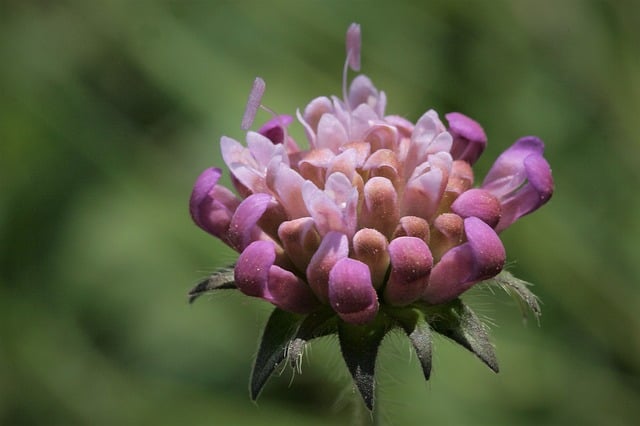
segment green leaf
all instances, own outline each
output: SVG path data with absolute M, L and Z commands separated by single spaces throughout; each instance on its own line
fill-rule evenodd
M 453 340 L 473 353 L 485 363 L 490 368 L 497 373 L 499 369 L 493 346 L 490 342 L 484 325 L 472 310 L 459 299 L 457 299 L 447 304 L 433 307 L 429 321 L 433 330 Z
M 300 373 L 302 359 L 306 343 L 313 339 L 336 333 L 337 333 L 337 317 L 334 311 L 330 309 L 324 310 L 312 313 L 306 316 L 302 322 L 294 338 L 288 344 L 286 352 L 286 356 L 292 368 Z
M 189 303 L 193 303 L 196 299 L 205 293 L 216 290 L 231 289 L 236 289 L 234 278 L 234 267 L 220 268 L 208 277 L 200 282 L 188 292 L 189 299 Z
M 289 343 L 295 335 L 302 319 L 300 315 L 295 314 L 276 308 L 272 313 L 265 326 L 252 372 L 250 383 L 250 391 L 251 399 L 255 401 L 263 387 L 278 365 L 284 360 Z
M 397 315 L 393 315 L 405 332 L 413 346 L 422 368 L 425 380 L 429 380 L 432 366 L 432 342 L 431 329 L 425 317 L 424 313 L 415 309 L 408 310 L 403 308 Z
M 339 339 L 343 357 L 348 368 L 367 408 L 372 411 L 375 400 L 375 365 L 379 347 L 388 329 L 384 323 L 378 319 L 370 324 L 362 325 L 355 325 L 343 322 L 340 322 L 338 328 Z
M 518 302 L 524 318 L 526 319 L 527 315 L 527 308 L 534 316 L 539 324 L 541 313 L 540 303 L 537 296 L 530 291 L 528 287 L 532 285 L 523 280 L 519 279 L 504 269 L 500 274 L 493 278 L 484 282 L 489 285 L 498 286 Z

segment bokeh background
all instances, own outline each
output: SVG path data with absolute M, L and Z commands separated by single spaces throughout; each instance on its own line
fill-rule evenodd
M 537 134 L 545 140 L 557 188 L 551 203 L 503 233 L 513 273 L 533 283 L 544 304 L 541 325 L 523 322 L 515 304 L 505 295 L 474 291 L 466 298 L 490 322 L 502 372 L 495 376 L 471 355 L 442 338 L 436 341 L 433 379 L 425 384 L 408 344 L 397 335 L 385 341 L 379 364 L 380 407 L 383 424 L 591 425 L 636 424 L 640 419 L 640 285 L 639 280 L 640 188 L 640 2 L 603 0 L 531 1 L 233 1 L 210 2 L 152 1 L 12 1 L 0 5 L 0 425 L 190 425 L 351 424 L 349 401 L 354 396 L 334 339 L 324 339 L 312 344 L 300 377 L 286 370 L 268 384 L 257 406 L 248 400 L 247 382 L 259 332 L 270 310 L 266 304 L 227 293 L 206 297 L 189 307 L 185 292 L 207 273 L 234 260 L 234 253 L 193 225 L 186 210 L 192 183 L 203 168 L 221 164 L 218 142 L 222 134 L 243 140 L 239 126 L 250 84 L 258 74 L 268 82 L 264 102 L 279 113 L 291 113 L 318 95 L 340 94 L 345 30 L 353 20 L 363 24 L 363 69 L 389 97 L 388 110 L 415 120 L 427 109 L 463 112 L 483 123 L 491 143 L 478 165 L 481 177 L 497 155 L 521 135 Z

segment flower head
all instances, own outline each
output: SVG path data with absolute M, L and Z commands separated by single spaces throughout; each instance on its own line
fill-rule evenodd
M 534 137 L 521 138 L 498 158 L 480 187 L 475 187 L 472 167 L 488 144 L 485 132 L 476 121 L 458 112 L 446 114 L 447 125 L 433 109 L 426 112 L 415 122 L 386 113 L 386 93 L 377 89 L 369 78 L 360 74 L 346 87 L 347 69 L 360 70 L 360 27 L 354 23 L 346 33 L 347 57 L 344 71 L 343 98 L 320 96 L 295 113 L 306 134 L 306 144 L 299 144 L 286 132 L 293 119 L 287 115 L 276 115 L 256 132 L 247 131 L 245 144 L 222 136 L 222 153 L 236 193 L 220 185 L 221 169 L 208 169 L 197 179 L 189 206 L 194 223 L 240 253 L 233 277 L 236 287 L 248 296 L 262 298 L 285 312 L 306 315 L 328 312 L 346 327 L 371 325 L 391 316 L 403 325 L 403 313 L 419 305 L 426 311 L 452 303 L 473 285 L 501 273 L 507 254 L 498 234 L 518 219 L 547 203 L 553 191 L 552 171 L 543 156 L 543 141 Z M 265 89 L 264 80 L 256 78 L 241 126 L 250 129 Z

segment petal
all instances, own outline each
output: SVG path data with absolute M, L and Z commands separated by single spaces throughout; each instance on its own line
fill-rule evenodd
M 293 263 L 300 271 L 305 271 L 318 247 L 321 240 L 320 236 L 316 229 L 312 217 L 304 217 L 297 219 L 283 222 L 278 229 L 278 236 L 286 252 Z
M 379 232 L 373 229 L 367 228 L 362 228 L 353 236 L 353 244 L 354 258 L 364 263 L 369 267 L 374 288 L 379 289 L 384 283 L 389 263 L 389 255 L 387 250 L 388 244 L 387 238 Z
M 394 187 L 398 188 L 400 184 L 399 180 L 399 170 L 401 169 L 401 165 L 394 151 L 387 149 L 379 149 L 370 155 L 363 167 L 363 171 L 368 171 L 370 178 L 377 176 L 384 177 L 390 180 L 394 185 Z
M 331 150 L 324 148 L 326 149 L 313 149 L 307 152 L 303 159 L 298 164 L 301 176 L 314 183 L 318 187 L 323 189 L 326 177 L 326 170 L 336 155 Z
M 389 179 L 382 177 L 373 177 L 367 181 L 364 187 L 364 200 L 359 217 L 361 227 L 372 228 L 377 230 L 388 238 L 390 238 L 397 225 L 400 215 L 397 200 L 397 193 L 392 183 Z
M 482 184 L 482 188 L 490 191 L 499 198 L 500 198 L 521 186 L 526 176 L 524 165 L 524 161 L 528 156 L 533 155 L 542 156 L 544 149 L 544 145 L 541 139 L 531 136 L 520 139 L 498 157 L 489 171 Z
M 362 137 L 364 140 L 370 144 L 372 153 L 380 149 L 385 149 L 394 150 L 398 143 L 399 134 L 397 129 L 393 125 L 379 123 L 369 126 L 369 127 Z
M 423 297 L 428 302 L 434 304 L 444 303 L 454 299 L 472 286 L 476 282 L 490 278 L 496 275 L 502 270 L 506 257 L 504 247 L 500 239 L 492 228 L 478 218 L 471 217 L 464 220 L 464 227 L 468 242 L 451 249 L 445 253 L 441 260 L 434 266 L 428 285 Z
M 276 306 L 287 311 L 300 314 L 306 314 L 316 309 L 320 304 L 313 294 L 311 290 L 305 282 L 290 271 L 274 265 L 269 268 L 268 283 L 267 282 L 268 293 L 267 299 Z
M 364 139 L 364 136 L 375 122 L 379 120 L 378 116 L 371 106 L 367 104 L 359 104 L 351 114 L 350 129 L 349 135 L 351 140 L 357 140 Z
M 189 207 L 191 216 L 194 222 L 201 228 L 207 232 L 226 242 L 226 236 L 229 225 L 234 212 L 240 203 L 236 196 L 226 188 L 216 184 L 221 176 L 221 169 L 209 168 L 202 172 L 196 181 L 190 199 Z
M 209 201 L 209 193 L 216 185 L 221 176 L 222 172 L 220 168 L 207 168 L 197 178 L 192 191 L 189 204 L 190 213 L 193 220 L 197 225 L 206 230 L 203 218 L 200 211 L 201 205 L 205 202 Z
M 286 165 L 274 159 L 270 164 L 267 171 L 266 179 L 266 183 L 268 187 L 277 197 L 286 212 L 289 219 L 293 219 L 301 217 L 310 216 L 302 198 L 302 189 L 305 179 L 298 173 Z
M 328 292 L 329 274 L 332 268 L 339 260 L 347 257 L 349 253 L 349 243 L 346 235 L 336 232 L 329 232 L 323 239 L 318 249 L 312 258 L 306 270 L 307 281 L 316 296 L 324 303 L 328 302 L 329 298 Z
M 346 149 L 341 152 L 337 155 L 333 157 L 326 172 L 326 176 L 329 176 L 335 172 L 339 172 L 343 174 L 350 180 L 353 178 L 356 173 L 358 154 L 355 149 Z
M 369 269 L 364 263 L 350 258 L 343 258 L 334 265 L 329 275 L 329 299 L 331 306 L 344 321 L 355 324 L 364 324 L 373 320 L 377 313 L 379 305 L 376 292 L 372 285 Z
M 241 202 L 234 214 L 229 227 L 228 234 L 228 239 L 232 247 L 239 251 L 243 251 L 251 242 L 259 238 L 262 231 L 257 225 L 257 223 L 267 209 L 274 201 L 270 194 L 258 193 L 250 196 Z
M 506 258 L 506 253 L 503 245 L 499 237 L 494 230 L 480 219 L 473 217 L 465 218 L 464 224 L 466 237 L 473 250 L 475 258 L 475 266 L 472 278 L 475 281 L 488 279 L 498 274 L 504 266 Z
M 391 272 L 386 286 L 384 292 L 384 297 L 386 302 L 394 306 L 405 306 L 419 299 L 426 289 L 433 263 L 433 259 L 429 247 L 422 239 L 414 237 L 401 237 L 393 240 L 389 245 L 389 253 L 391 265 Z
M 500 202 L 494 195 L 487 191 L 482 189 L 471 189 L 464 192 L 455 200 L 451 206 L 451 210 L 463 218 L 474 216 L 482 220 L 493 228 L 497 225 L 500 220 L 501 214 L 501 206 Z
M 451 171 L 447 185 L 446 191 L 453 193 L 456 197 L 472 187 L 474 180 L 474 175 L 470 164 L 465 161 L 459 160 L 453 160 Z
M 436 112 L 431 109 L 421 117 L 414 128 L 411 138 L 411 143 L 408 149 L 404 163 L 405 165 L 405 175 L 410 176 L 416 167 L 427 160 L 430 154 L 442 152 L 449 152 L 452 142 L 452 137 L 445 129 Z
M 341 146 L 348 142 L 348 136 L 344 126 L 333 114 L 326 113 L 321 116 L 318 126 L 316 141 L 316 147 L 321 149 L 326 148 L 337 154 Z
M 326 97 L 319 97 L 314 99 L 305 107 L 303 115 L 304 120 L 314 132 L 317 132 L 319 123 L 321 118 L 325 113 L 329 113 L 333 112 L 333 106 L 330 99 Z
M 363 75 L 358 75 L 352 82 L 349 89 L 348 100 L 348 104 L 353 111 L 361 104 L 365 104 L 375 110 L 378 105 L 379 100 L 379 93 L 369 78 Z
M 255 241 L 248 246 L 240 255 L 234 269 L 234 277 L 237 287 L 246 295 L 257 297 L 269 296 L 266 290 L 266 286 L 268 281 L 270 268 L 274 263 L 276 256 L 274 243 L 270 241 Z
M 250 150 L 231 138 L 222 136 L 221 141 L 221 150 L 223 158 L 234 178 L 238 181 L 241 186 L 239 189 L 245 188 L 250 193 L 265 192 L 264 173 L 264 167 L 258 163 Z M 268 139 L 264 138 L 269 144 L 273 145 Z
M 393 237 L 394 239 L 400 237 L 406 236 L 411 237 L 416 237 L 421 239 L 427 243 L 430 241 L 430 225 L 425 219 L 415 216 L 404 216 L 399 221 L 399 223 L 394 232 Z
M 487 138 L 485 133 L 481 126 L 477 122 L 466 116 L 461 113 L 453 112 L 445 115 L 449 125 L 449 131 L 453 137 L 453 142 L 450 153 L 455 160 L 463 160 L 470 164 L 474 164 L 485 149 L 487 142 Z
M 551 198 L 554 188 L 554 184 L 550 167 L 546 160 L 541 156 L 531 155 L 524 160 L 525 170 L 527 181 L 525 185 L 520 188 L 509 197 L 503 198 L 502 203 L 502 207 L 503 213 L 499 223 L 496 227 L 496 231 L 500 232 L 508 227 L 519 218 L 536 210 L 547 202 Z
M 414 124 L 408 120 L 403 117 L 396 115 L 390 115 L 385 117 L 385 121 L 389 124 L 395 127 L 398 131 L 400 136 L 404 138 L 410 138 L 413 132 L 414 128 Z
M 311 181 L 306 181 L 302 187 L 302 196 L 307 208 L 314 220 L 317 228 L 322 236 L 331 231 L 336 231 L 344 233 L 351 237 L 355 232 L 358 195 L 357 188 L 353 187 L 351 182 L 343 173 L 333 173 L 327 180 L 324 191 L 319 189 Z
M 448 179 L 452 164 L 451 156 L 446 152 L 439 152 L 428 157 L 429 162 L 422 165 L 414 171 L 414 175 L 407 184 L 403 199 L 401 212 L 403 216 L 411 215 L 420 217 L 429 220 L 433 217 L 437 210 L 447 185 Z M 429 170 L 424 173 L 423 170 Z
M 464 220 L 456 214 L 452 213 L 444 213 L 437 216 L 434 221 L 431 236 L 430 245 L 434 259 L 440 259 L 442 255 L 453 247 L 458 246 L 462 241 L 464 237 Z
M 286 154 L 285 147 L 281 144 L 273 144 L 267 137 L 255 132 L 248 132 L 246 138 L 248 147 L 258 166 L 258 170 L 264 175 L 267 167 L 274 157 L 279 157 L 284 163 L 288 165 L 288 157 Z

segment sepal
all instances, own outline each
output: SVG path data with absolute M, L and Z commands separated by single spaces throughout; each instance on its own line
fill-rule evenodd
M 527 319 L 529 310 L 532 313 L 539 325 L 542 312 L 541 313 L 540 301 L 538 297 L 527 288 L 533 284 L 531 284 L 514 276 L 509 272 L 504 269 L 501 273 L 494 277 L 479 284 L 481 285 L 496 286 L 500 288 L 512 297 L 518 304 L 522 312 L 523 319 Z
M 312 313 L 306 316 L 301 323 L 299 328 L 294 338 L 287 344 L 286 356 L 292 369 L 301 373 L 301 365 L 304 352 L 307 343 L 313 339 L 329 335 L 336 334 L 338 329 L 337 327 L 338 320 L 335 314 L 330 310 L 320 310 Z
M 434 331 L 447 337 L 472 352 L 492 370 L 497 373 L 499 369 L 493 346 L 490 341 L 485 326 L 472 310 L 459 299 L 455 299 L 449 303 L 432 307 L 434 311 L 431 316 L 430 323 Z
M 216 290 L 237 289 L 234 277 L 234 265 L 219 269 L 206 278 L 201 281 L 188 292 L 188 299 L 189 303 L 192 303 L 203 294 Z
M 356 325 L 341 321 L 338 326 L 338 334 L 342 355 L 358 390 L 367 408 L 372 412 L 375 401 L 375 367 L 378 351 L 381 343 L 389 328 L 384 315 L 378 315 L 374 321 L 364 325 Z
M 425 380 L 429 380 L 432 366 L 432 332 L 424 312 L 418 309 L 398 309 L 389 313 L 397 322 L 406 334 L 414 349 L 424 374 Z
M 299 315 L 276 308 L 272 313 L 268 320 L 262 335 L 258 351 L 251 374 L 250 385 L 250 393 L 251 399 L 255 401 L 266 383 L 276 368 L 285 358 L 289 343 L 294 337 L 297 332 L 303 317 Z

